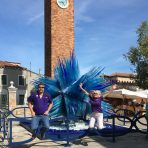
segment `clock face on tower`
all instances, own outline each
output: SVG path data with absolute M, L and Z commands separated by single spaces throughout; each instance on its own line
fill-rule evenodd
M 68 7 L 69 5 L 69 0 L 57 0 L 57 3 L 60 8 L 64 8 L 63 9 Z

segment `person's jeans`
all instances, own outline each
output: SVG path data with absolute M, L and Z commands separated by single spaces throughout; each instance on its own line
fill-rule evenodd
M 41 121 L 42 124 L 42 128 L 49 129 L 49 120 L 48 116 L 44 115 L 37 115 L 33 117 L 32 120 L 31 126 L 32 130 L 37 130 Z

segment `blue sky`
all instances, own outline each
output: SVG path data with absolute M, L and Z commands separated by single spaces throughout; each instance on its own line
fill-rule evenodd
M 137 37 L 136 30 L 140 25 L 142 21 L 148 21 L 148 0 L 74 0 L 75 4 L 75 15 L 74 19 L 75 23 L 75 53 L 77 57 L 79 63 L 80 69 L 82 74 L 86 72 L 95 66 L 105 67 L 103 73 L 107 74 L 111 74 L 115 72 L 131 72 L 131 67 L 130 63 L 123 58 L 123 54 L 127 52 L 131 46 L 137 46 Z M 44 73 L 44 23 L 43 25 L 44 17 L 44 7 L 43 0 L 1 0 L 0 3 L 0 60 L 18 62 L 22 64 L 22 66 L 29 68 L 31 63 L 32 71 L 39 72 L 39 69 L 41 69 L 41 73 Z

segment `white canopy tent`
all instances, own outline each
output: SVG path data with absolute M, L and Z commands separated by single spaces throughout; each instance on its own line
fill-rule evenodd
M 148 89 L 145 93 L 145 91 L 133 91 L 125 89 L 117 89 L 119 90 L 115 90 L 106 97 L 117 98 L 126 99 L 124 98 L 131 99 L 144 98 L 148 98 Z
M 144 90 L 140 91 L 136 91 L 137 96 L 141 97 L 142 98 L 147 98 L 148 100 L 148 90 Z

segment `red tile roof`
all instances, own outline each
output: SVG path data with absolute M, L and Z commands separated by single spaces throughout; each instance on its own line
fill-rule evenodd
M 125 73 L 115 72 L 117 73 L 113 73 L 110 75 L 106 75 L 104 76 L 111 77 L 129 77 L 127 78 L 132 77 L 136 76 L 132 73 Z
M 131 73 L 116 73 L 118 72 L 114 73 L 110 76 L 115 76 L 126 77 L 130 77 L 135 75 Z
M 22 67 L 20 63 L 12 62 L 4 61 L 0 61 L 0 68 L 4 68 L 9 67 L 18 68 L 25 69 L 27 68 Z

